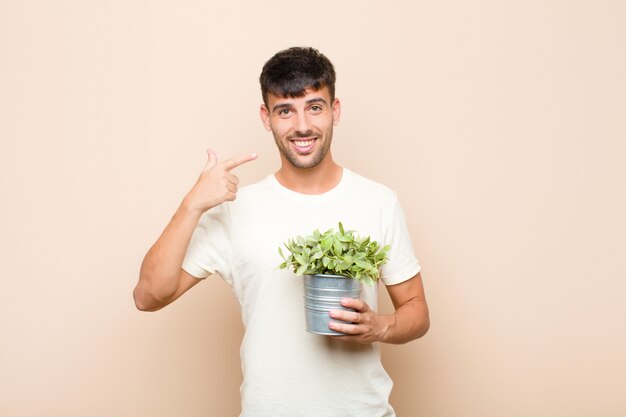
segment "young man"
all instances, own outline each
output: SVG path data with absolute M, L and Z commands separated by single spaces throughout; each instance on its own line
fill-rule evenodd
M 404 343 L 423 336 L 429 328 L 429 317 L 417 260 L 414 255 L 401 208 L 395 194 L 386 187 L 366 179 L 334 163 L 331 150 L 333 128 L 340 120 L 340 102 L 335 96 L 335 73 L 331 62 L 313 48 L 292 48 L 278 53 L 265 64 L 260 79 L 264 103 L 259 111 L 265 129 L 272 132 L 281 157 L 281 169 L 259 182 L 238 191 L 238 180 L 232 169 L 257 158 L 253 153 L 219 163 L 213 151 L 208 151 L 208 162 L 163 233 L 145 257 L 134 293 L 135 303 L 140 310 L 154 311 L 168 305 L 207 276 L 217 272 L 231 285 L 241 305 L 245 332 L 241 352 L 244 380 L 241 388 L 242 416 L 267 417 L 295 416 L 330 417 L 367 416 L 378 417 L 395 415 L 388 401 L 392 383 L 381 364 L 377 342 Z M 365 286 L 360 300 L 345 299 L 342 304 L 357 311 L 332 311 L 331 316 L 347 323 L 332 323 L 330 327 L 347 335 L 333 337 L 306 333 L 305 328 L 301 278 L 276 267 L 282 262 L 276 250 L 290 237 L 336 226 L 340 220 L 346 227 L 390 247 L 389 262 L 383 267 L 381 276 L 395 307 L 393 315 L 376 314 L 376 287 Z

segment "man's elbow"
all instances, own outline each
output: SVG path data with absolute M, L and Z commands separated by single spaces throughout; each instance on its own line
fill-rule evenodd
M 426 335 L 430 328 L 430 319 L 427 315 L 423 320 L 416 333 L 416 335 L 415 339 L 418 339 Z
M 419 339 L 426 335 L 430 328 L 430 318 L 427 310 L 421 313 L 416 319 L 413 326 L 413 330 L 410 338 L 407 342 Z
M 140 311 L 149 312 L 153 312 L 160 309 L 164 306 L 160 303 L 146 291 L 142 289 L 140 285 L 137 285 L 133 292 L 133 296 L 135 307 Z

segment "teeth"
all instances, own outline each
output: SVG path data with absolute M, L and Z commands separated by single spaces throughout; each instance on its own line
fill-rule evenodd
M 308 140 L 304 141 L 300 140 L 297 140 L 293 142 L 300 147 L 306 147 L 312 144 L 313 142 L 313 140 Z

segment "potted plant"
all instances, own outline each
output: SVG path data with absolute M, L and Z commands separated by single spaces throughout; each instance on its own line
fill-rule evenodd
M 359 298 L 362 282 L 372 286 L 380 277 L 380 268 L 388 259 L 389 246 L 382 247 L 368 236 L 362 237 L 352 230 L 346 231 L 340 221 L 338 231 L 332 228 L 322 233 L 316 229 L 310 236 L 290 238 L 284 245 L 290 254 L 285 255 L 279 246 L 278 251 L 284 262 L 279 265 L 279 269 L 291 269 L 298 275 L 304 275 L 304 294 L 307 331 L 318 334 L 333 335 L 343 334 L 329 329 L 328 324 L 331 320 L 329 310 L 338 309 L 355 311 L 341 306 L 341 298 Z

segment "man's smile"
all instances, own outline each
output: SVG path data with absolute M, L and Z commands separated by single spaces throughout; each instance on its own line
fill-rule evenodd
M 298 138 L 290 139 L 290 141 L 294 146 L 295 150 L 300 154 L 305 154 L 311 151 L 317 138 L 313 137 L 308 138 Z

